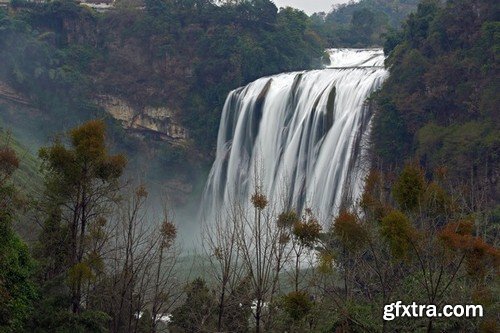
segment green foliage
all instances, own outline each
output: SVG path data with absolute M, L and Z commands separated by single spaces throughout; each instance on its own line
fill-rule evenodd
M 362 248 L 364 244 L 368 241 L 368 235 L 366 231 L 360 223 L 357 217 L 353 213 L 346 211 L 341 211 L 335 219 L 333 226 L 333 233 L 340 241 L 343 246 L 352 251 Z
M 337 290 L 336 295 L 344 295 L 345 299 L 339 307 L 339 315 L 331 325 L 331 329 L 341 329 L 351 331 L 417 331 L 424 326 L 431 331 L 445 331 L 457 329 L 472 331 L 485 327 L 496 328 L 492 322 L 499 304 L 491 299 L 498 270 L 500 254 L 497 247 L 497 239 L 478 231 L 496 217 L 494 212 L 487 216 L 480 213 L 483 207 L 474 207 L 474 213 L 463 206 L 464 199 L 470 193 L 462 193 L 464 187 L 456 184 L 454 179 L 450 184 L 445 167 L 426 171 L 416 164 L 409 164 L 395 176 L 394 170 L 384 171 L 379 169 L 371 170 L 365 182 L 365 190 L 361 202 L 363 214 L 355 215 L 342 210 L 336 218 L 332 233 L 325 236 L 319 252 L 320 260 L 318 267 L 323 276 L 333 280 L 330 287 Z M 454 320 L 434 318 L 386 321 L 381 320 L 381 308 L 398 299 L 405 304 L 417 303 L 464 304 L 472 301 L 485 307 L 485 317 L 478 321 L 462 318 Z M 357 227 L 362 227 L 369 237 L 368 243 L 360 250 L 354 246 L 357 235 L 364 233 Z M 337 265 L 332 267 L 323 263 L 333 262 Z M 328 253 L 334 253 L 333 259 Z M 407 207 L 403 212 L 402 206 Z
M 389 163 L 398 163 L 400 159 L 400 156 L 406 156 L 409 151 L 409 144 L 412 140 L 405 123 L 399 112 L 389 98 L 380 98 L 378 101 L 378 105 L 383 112 L 379 112 L 376 116 L 376 120 L 372 134 L 373 139 L 376 143 L 376 152 L 383 160 Z
M 252 311 L 251 306 L 252 302 L 252 298 L 250 294 L 250 282 L 249 278 L 244 278 L 231 292 L 227 300 L 227 303 L 223 310 L 222 319 L 223 326 L 226 331 L 243 333 L 248 332 L 248 320 L 252 315 Z
M 101 242 L 104 237 L 102 232 L 106 222 L 105 216 L 111 202 L 115 202 L 119 187 L 119 179 L 127 162 L 123 155 L 110 155 L 105 144 L 105 125 L 103 121 L 95 120 L 83 124 L 69 131 L 67 138 L 70 144 L 65 144 L 59 139 L 51 146 L 42 148 L 39 153 L 45 175 L 45 196 L 39 204 L 45 214 L 44 232 L 40 235 L 47 237 L 47 245 L 43 239 L 38 247 L 50 257 L 43 259 L 41 270 L 45 274 L 44 278 L 45 282 L 65 276 L 67 285 L 71 288 L 71 304 L 73 314 L 81 314 L 81 306 L 82 288 L 95 278 L 95 272 L 102 270 L 102 260 L 97 249 L 90 249 L 91 242 Z M 64 235 L 64 242 L 57 238 Z M 62 265 L 57 268 L 56 263 Z M 82 317 L 77 320 L 86 320 Z
M 417 140 L 418 147 L 417 154 L 421 156 L 425 156 L 430 167 L 434 168 L 445 165 L 452 170 L 460 170 L 464 168 L 480 168 L 483 162 L 493 163 L 500 159 L 500 137 L 496 135 L 498 131 L 492 123 L 476 121 L 472 121 L 461 124 L 455 124 L 448 126 L 439 126 L 434 123 L 430 123 L 422 127 L 417 134 Z
M 0 216 L 0 312 L 0 331 L 5 332 L 13 332 L 20 331 L 33 310 L 32 304 L 36 296 L 34 284 L 30 280 L 33 270 L 33 263 L 27 247 L 12 230 L 9 225 L 5 215 Z
M 418 160 L 428 169 L 447 168 L 449 178 L 461 182 L 470 181 L 471 191 L 483 191 L 490 196 L 489 206 L 498 200 L 498 188 L 491 176 L 495 173 L 493 165 L 499 164 L 499 144 L 500 130 L 498 124 L 498 63 L 499 41 L 498 3 L 490 0 L 450 0 L 445 2 L 434 0 L 425 0 L 419 5 L 416 13 L 410 15 L 403 26 L 403 30 L 389 35 L 385 45 L 385 50 L 391 74 L 376 98 L 379 111 L 375 113 L 373 139 L 375 153 L 386 166 L 401 166 L 409 160 Z
M 437 182 L 431 182 L 427 187 L 425 192 L 423 196 L 423 206 L 426 211 L 429 212 L 429 215 L 436 216 L 444 215 L 453 208 L 450 196 Z
M 331 233 L 321 234 L 320 224 L 309 212 L 302 218 L 292 211 L 281 214 L 276 222 L 302 245 L 319 250 L 319 260 L 314 281 L 300 281 L 301 288 L 311 282 L 318 287 L 283 295 L 275 308 L 266 306 L 264 310 L 286 317 L 282 330 L 311 331 L 399 331 L 421 329 L 424 321 L 381 323 L 380 306 L 397 297 L 415 297 L 413 300 L 463 303 L 472 299 L 495 310 L 494 290 L 489 290 L 498 269 L 499 251 L 486 240 L 498 241 L 494 225 L 499 219 L 498 207 L 488 211 L 479 200 L 458 209 L 457 205 L 480 193 L 497 203 L 496 178 L 499 155 L 497 73 L 499 24 L 496 19 L 498 5 L 486 0 L 451 0 L 446 3 L 426 0 L 408 20 L 402 31 L 389 33 L 385 46 L 392 75 L 376 98 L 379 107 L 374 124 L 375 151 L 385 166 L 418 160 L 430 170 L 427 179 L 419 166 L 407 165 L 394 182 L 394 174 L 370 173 L 361 203 L 365 216 L 343 212 L 337 217 Z M 366 0 L 340 7 L 322 23 L 294 9 L 277 10 L 272 1 L 239 1 L 219 6 L 204 0 L 180 1 L 147 0 L 145 12 L 132 10 L 96 15 L 70 1 L 42 4 L 16 3 L 13 10 L 0 9 L 0 55 L 5 64 L 0 69 L 0 77 L 25 95 L 51 119 L 57 119 L 63 127 L 100 111 L 90 102 L 96 92 L 129 96 L 134 105 L 143 106 L 145 100 L 183 110 L 182 119 L 200 148 L 210 149 L 215 139 L 219 115 L 227 91 L 258 77 L 283 71 L 308 68 L 322 53 L 323 37 L 334 45 L 381 45 L 381 36 L 394 25 L 392 13 L 404 13 L 396 6 L 415 2 Z M 41 150 L 47 184 L 41 234 L 34 250 L 39 261 L 37 278 L 40 296 L 34 303 L 33 264 L 26 247 L 14 233 L 11 225 L 19 216 L 17 209 L 22 204 L 13 186 L 4 182 L 17 166 L 11 149 L 0 150 L 0 331 L 44 332 L 104 332 L 112 318 L 97 309 L 107 308 L 90 297 L 83 302 L 76 289 L 97 288 L 120 276 L 98 276 L 106 267 L 102 255 L 88 244 L 104 239 L 106 202 L 93 201 L 91 206 L 104 209 L 87 212 L 89 197 L 114 196 L 125 162 L 123 157 L 106 152 L 104 123 L 92 122 L 70 131 L 68 136 Z M 203 280 L 198 279 L 186 286 L 184 302 L 174 310 L 172 328 L 181 331 L 215 331 L 218 311 L 214 294 Z M 229 294 L 223 314 L 224 330 L 246 332 L 251 311 L 248 281 L 240 282 Z M 489 319 L 482 322 L 425 323 L 429 330 L 453 330 L 496 329 Z M 163 150 L 163 164 L 182 163 L 190 157 L 185 146 L 169 146 Z M 472 192 L 459 188 L 451 194 L 445 184 L 450 174 L 470 180 Z M 176 230 L 164 224 L 164 247 L 169 247 Z M 146 311 L 139 322 L 140 330 L 147 330 L 153 325 Z M 252 198 L 257 209 L 264 209 L 269 203 L 261 195 Z M 370 5 L 386 4 L 382 13 Z M 463 220 L 464 211 L 471 215 L 476 221 Z
M 83 281 L 85 282 L 94 279 L 95 277 L 91 269 L 86 263 L 80 262 L 71 267 L 68 271 L 68 276 L 69 284 L 72 285 L 76 283 L 78 282 L 76 281 Z
M 297 292 L 292 292 L 288 294 L 283 297 L 283 301 L 284 309 L 287 313 L 293 320 L 298 321 L 302 319 L 309 314 L 312 308 L 312 303 L 308 294 L 304 292 L 299 291 Z
M 426 186 L 424 175 L 421 169 L 417 166 L 409 164 L 405 167 L 399 176 L 393 188 L 393 196 L 397 203 L 403 210 L 410 211 L 418 209 L 422 199 Z
M 65 121 L 74 123 L 78 120 L 86 119 L 93 110 L 87 101 L 90 87 L 90 77 L 86 71 L 93 58 L 94 54 L 88 46 L 82 45 L 68 45 L 70 38 L 64 28 L 65 24 L 79 16 L 89 19 L 89 14 L 84 12 L 76 3 L 69 1 L 63 2 L 52 2 L 46 5 L 29 3 L 21 4 L 19 11 L 8 14 L 0 11 L 0 54 L 5 64 L 0 71 L 0 79 L 8 82 L 18 90 L 31 98 L 35 106 L 45 111 L 61 123 Z M 75 112 L 66 112 L 72 108 Z M 56 130 L 62 129 L 54 126 Z
M 69 135 L 72 147 L 68 149 L 60 141 L 56 141 L 53 146 L 41 149 L 39 155 L 44 163 L 43 165 L 49 174 L 47 186 L 51 190 L 56 190 L 70 198 L 72 193 L 77 189 L 88 184 L 81 184 L 86 181 L 90 184 L 95 180 L 101 180 L 103 183 L 116 181 L 121 175 L 126 163 L 124 155 L 108 155 L 105 145 L 105 124 L 101 121 L 90 121 L 70 131 Z
M 19 200 L 17 190 L 9 182 L 12 175 L 19 165 L 19 161 L 14 151 L 8 147 L 0 147 L 0 332 L 21 332 L 33 309 L 33 302 L 36 297 L 36 291 L 31 279 L 34 267 L 34 263 L 25 244 L 13 230 L 12 224 L 19 216 L 17 209 L 22 204 Z
M 210 328 L 215 328 L 216 324 L 215 309 L 215 301 L 211 292 L 203 279 L 199 278 L 193 281 L 186 286 L 186 298 L 183 304 L 173 311 L 172 316 L 173 323 L 172 326 L 180 328 L 183 332 L 210 331 Z
M 39 333 L 51 333 L 55 332 L 59 333 L 72 332 L 82 333 L 91 332 L 100 333 L 109 332 L 107 327 L 110 317 L 106 314 L 99 311 L 85 311 L 78 315 L 71 312 L 57 304 L 45 300 L 36 305 L 40 306 L 34 314 L 30 324 L 29 331 Z M 53 296 L 54 292 L 53 290 L 51 296 Z
M 160 147 L 160 152 L 159 157 L 163 167 L 174 166 L 181 166 L 187 164 L 188 156 L 187 147 L 181 146 L 167 145 L 163 145 L 165 146 Z
M 362 0 L 357 2 L 352 2 L 336 6 L 333 11 L 327 14 L 323 13 L 316 13 L 311 17 L 314 30 L 326 41 L 326 45 L 330 47 L 360 47 L 381 46 L 384 42 L 385 36 L 390 32 L 398 28 L 407 15 L 415 10 L 419 0 Z
M 293 236 L 297 239 L 300 245 L 308 247 L 313 247 L 315 243 L 319 238 L 320 234 L 322 228 L 317 219 L 312 213 L 311 211 L 306 209 L 306 213 L 301 220 L 297 221 L 293 224 L 292 231 Z
M 62 216 L 61 210 L 56 207 L 51 210 L 51 214 L 45 220 L 42 228 L 39 234 L 39 239 L 42 240 L 35 245 L 33 252 L 35 257 L 38 262 L 38 276 L 44 281 L 49 281 L 53 279 L 63 278 L 69 265 L 70 249 L 69 244 L 65 241 L 70 237 L 68 227 L 63 224 L 61 220 Z
M 247 1 L 217 6 L 206 4 L 187 17 L 183 9 L 172 6 L 167 16 L 144 17 L 160 30 L 150 32 L 154 35 L 167 33 L 172 35 L 172 28 L 187 39 L 164 38 L 165 43 L 148 47 L 168 50 L 169 56 L 165 61 L 170 62 L 178 61 L 185 62 L 185 52 L 191 53 L 191 64 L 185 64 L 193 74 L 192 78 L 183 76 L 176 79 L 186 83 L 189 97 L 181 101 L 183 109 L 183 122 L 190 130 L 198 145 L 206 149 L 211 147 L 215 141 L 221 109 L 228 91 L 263 76 L 288 71 L 311 68 L 314 58 L 318 64 L 323 51 L 322 41 L 310 28 L 309 19 L 303 12 L 289 8 L 280 11 L 268 0 L 261 1 Z M 185 21 L 185 25 L 180 27 L 175 24 L 180 21 Z M 185 43 L 189 43 L 190 47 L 187 52 Z M 156 20 L 162 20 L 161 28 Z M 205 29 L 201 30 L 199 25 L 204 25 Z
M 403 259 L 408 258 L 410 247 L 410 243 L 416 234 L 408 218 L 401 212 L 394 210 L 381 220 L 380 231 L 381 234 L 387 242 L 392 254 L 395 259 Z

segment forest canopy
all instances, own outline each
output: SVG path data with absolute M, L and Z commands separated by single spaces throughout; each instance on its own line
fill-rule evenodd
M 315 31 L 321 36 L 329 47 L 369 47 L 382 46 L 386 35 L 391 31 L 398 30 L 402 23 L 411 12 L 415 11 L 419 0 L 361 0 L 359 1 L 351 1 L 347 3 L 336 5 L 332 11 L 328 13 L 316 13 L 311 16 L 312 26 Z
M 388 36 L 384 49 L 388 57 L 387 62 L 391 75 L 376 98 L 379 108 L 376 114 L 373 140 L 376 154 L 386 165 L 401 164 L 401 157 L 417 160 L 428 169 L 446 168 L 450 176 L 463 181 L 467 180 L 475 187 L 472 191 L 483 193 L 489 206 L 499 203 L 499 184 L 496 178 L 499 172 L 500 143 L 498 115 L 499 59 L 500 6 L 496 0 L 451 0 L 444 4 L 439 1 L 425 0 L 418 7 L 418 11 L 410 16 L 404 24 L 403 29 Z

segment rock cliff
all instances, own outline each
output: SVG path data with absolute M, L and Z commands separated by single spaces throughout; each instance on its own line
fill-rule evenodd
M 139 107 L 134 106 L 130 103 L 123 99 L 115 96 L 107 95 L 102 95 L 97 98 L 97 103 L 107 112 L 120 122 L 126 131 L 134 136 L 143 137 L 145 133 L 151 134 L 160 140 L 167 141 L 174 144 L 187 144 L 189 137 L 188 130 L 179 124 L 176 118 L 176 111 L 167 107 L 155 107 L 151 106 Z

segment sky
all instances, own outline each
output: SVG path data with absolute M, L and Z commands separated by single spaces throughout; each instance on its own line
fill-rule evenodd
M 323 11 L 325 12 L 329 12 L 334 4 L 338 4 L 345 3 L 349 2 L 349 0 L 273 0 L 277 7 L 284 7 L 288 6 L 300 9 L 304 11 L 309 15 L 315 12 L 319 12 Z

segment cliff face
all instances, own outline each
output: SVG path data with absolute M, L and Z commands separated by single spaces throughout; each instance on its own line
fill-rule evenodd
M 132 140 L 138 142 L 139 147 L 137 155 L 132 157 L 136 160 L 132 168 L 134 173 L 144 174 L 146 178 L 154 181 L 148 186 L 156 193 L 161 193 L 167 196 L 170 203 L 176 206 L 184 206 L 189 202 L 197 181 L 196 175 L 198 166 L 193 156 L 198 155 L 191 142 L 188 129 L 181 125 L 178 119 L 181 110 L 166 106 L 140 106 L 124 98 L 107 94 L 96 96 L 95 102 L 118 122 L 125 131 L 126 135 Z
M 154 136 L 161 141 L 168 141 L 169 143 L 176 144 L 187 145 L 189 139 L 188 130 L 177 121 L 176 115 L 180 112 L 167 107 L 154 107 L 150 106 L 140 107 L 135 107 L 125 100 L 115 96 L 107 95 L 102 95 L 98 97 L 97 102 L 107 112 L 120 122 L 123 128 L 131 135 L 145 139 L 144 133 L 148 133 Z

